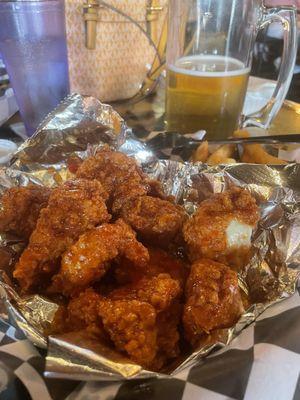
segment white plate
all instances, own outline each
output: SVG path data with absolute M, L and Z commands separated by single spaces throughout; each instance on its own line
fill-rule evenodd
M 13 142 L 8 140 L 2 139 L 0 139 L 0 165 L 3 165 L 7 163 L 11 158 L 13 154 L 17 149 L 17 145 Z

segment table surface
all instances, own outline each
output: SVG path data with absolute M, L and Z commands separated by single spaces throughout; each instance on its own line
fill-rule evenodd
M 121 103 L 114 103 L 113 106 L 124 118 L 129 126 L 132 127 L 139 137 L 143 137 L 147 136 L 148 132 L 155 131 L 163 131 L 165 128 L 165 98 L 164 81 L 159 86 L 157 92 L 153 95 L 146 98 L 142 101 L 135 104 Z M 286 100 L 268 130 L 258 129 L 254 129 L 253 133 L 257 135 L 296 134 L 300 134 L 300 104 Z M 266 103 L 275 86 L 275 82 L 270 80 L 254 77 L 250 77 L 248 89 L 250 94 L 262 92 L 262 98 Z M 252 99 L 249 95 L 249 103 Z
M 165 108 L 164 85 L 162 81 L 156 93 L 135 104 L 131 104 L 127 102 L 113 103 L 113 107 L 119 112 L 126 121 L 128 126 L 132 128 L 138 137 L 143 138 L 153 131 L 163 131 L 165 128 Z M 300 104 L 286 100 L 281 109 L 268 130 L 266 131 L 254 128 L 253 135 L 278 134 L 293 134 L 300 133 Z M 22 132 L 22 127 L 20 128 L 21 119 L 18 112 L 2 126 L 0 128 L 0 138 L 7 138 L 21 143 L 22 139 L 14 133 L 15 127 Z M 250 85 L 253 89 L 274 82 L 269 80 L 251 77 L 252 86 Z
M 98 399 L 105 400 L 159 400 L 165 399 L 180 400 L 222 400 L 226 399 L 293 400 L 300 400 L 300 343 L 299 339 L 300 325 L 300 289 L 294 296 L 270 308 L 254 323 L 242 332 L 227 348 L 213 354 L 204 361 L 200 361 L 198 365 L 185 370 L 172 379 L 121 382 L 115 383 L 69 381 L 43 378 L 45 353 L 37 349 L 25 338 L 21 332 L 9 324 L 0 303 L 0 351 L 0 399 L 45 400 L 51 399 L 88 400 Z M 164 128 L 163 90 L 160 90 L 156 95 L 134 105 L 119 104 L 115 106 L 140 136 L 144 137 L 151 131 L 158 131 Z M 270 131 L 272 133 L 293 133 L 285 129 L 286 125 L 291 126 L 289 122 L 297 114 L 284 106 Z M 0 130 L 0 135 L 19 140 L 10 129 L 10 123 L 20 119 L 16 116 Z M 283 115 L 287 112 L 288 116 Z

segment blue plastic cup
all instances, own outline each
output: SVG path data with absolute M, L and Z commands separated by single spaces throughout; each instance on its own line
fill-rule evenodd
M 14 91 L 21 115 L 26 127 L 27 135 L 32 135 L 41 121 L 69 92 L 69 83 L 66 39 L 64 0 L 20 1 L 0 1 L 0 50 Z

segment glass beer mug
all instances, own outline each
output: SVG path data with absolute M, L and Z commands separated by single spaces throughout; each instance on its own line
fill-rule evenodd
M 284 7 L 268 8 L 264 7 L 261 0 L 170 0 L 167 54 L 166 119 L 168 131 L 177 131 L 181 133 L 190 133 L 205 129 L 208 139 L 224 139 L 231 135 L 235 129 L 251 125 L 266 128 L 279 110 L 285 98 L 293 73 L 297 49 L 296 9 L 292 7 Z M 276 87 L 272 97 L 264 108 L 248 116 L 241 115 L 245 98 L 250 70 L 255 39 L 258 30 L 274 22 L 280 22 L 284 30 L 284 47 L 281 66 Z

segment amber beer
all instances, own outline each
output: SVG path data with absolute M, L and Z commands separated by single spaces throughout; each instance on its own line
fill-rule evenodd
M 207 131 L 208 138 L 213 139 L 220 139 L 228 137 L 237 128 L 242 110 L 245 97 L 250 69 L 245 67 L 243 63 L 236 59 L 222 56 L 199 56 L 195 55 L 178 59 L 175 65 L 169 65 L 167 71 L 166 114 L 167 129 L 170 131 L 176 131 L 184 133 L 191 133 L 202 129 Z

